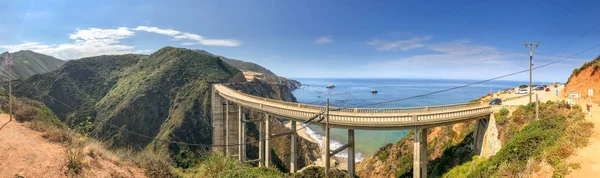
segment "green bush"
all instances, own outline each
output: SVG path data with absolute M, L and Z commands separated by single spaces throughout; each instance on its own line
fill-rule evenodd
M 301 172 L 296 173 L 291 176 L 294 178 L 322 178 L 326 177 L 333 178 L 347 178 L 351 177 L 345 172 L 337 169 L 331 169 L 325 177 L 324 168 L 322 167 L 315 166 L 311 166 L 306 168 Z
M 528 88 L 530 86 L 526 85 L 520 85 L 519 88 Z
M 377 157 L 381 160 L 379 161 L 386 162 L 384 161 L 388 158 L 389 154 L 387 151 L 388 150 L 385 150 Z
M 532 160 L 538 162 L 546 161 L 554 168 L 554 176 L 562 177 L 568 173 L 569 169 L 577 167 L 577 165 L 567 164 L 563 160 L 574 154 L 575 150 L 588 144 L 588 139 L 591 135 L 593 126 L 590 122 L 585 121 L 584 115 L 578 107 L 571 108 L 563 102 L 548 102 L 540 104 L 540 120 L 531 119 L 536 108 L 531 105 L 523 106 L 516 109 L 506 122 L 507 127 L 502 128 L 506 142 L 497 154 L 484 161 L 477 159 L 454 168 L 444 175 L 446 177 L 507 177 L 522 174 L 524 170 L 528 169 L 528 162 Z M 501 111 L 496 115 L 500 117 L 509 116 L 508 111 Z
M 260 178 L 274 178 L 285 177 L 287 176 L 274 168 L 253 167 L 247 164 L 242 163 L 235 159 L 224 155 L 219 153 L 213 153 L 204 157 L 202 161 L 193 168 L 187 169 L 177 169 L 175 172 L 176 177 L 211 177 L 218 178 L 222 177 L 251 178 L 257 177 Z
M 499 125 L 503 125 L 507 123 L 508 119 L 509 111 L 507 108 L 503 108 L 496 114 L 495 115 L 496 123 Z

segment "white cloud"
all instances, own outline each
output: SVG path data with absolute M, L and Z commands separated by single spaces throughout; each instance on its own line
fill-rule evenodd
M 110 42 L 115 43 L 122 39 L 130 37 L 134 35 L 134 32 L 125 27 L 119 27 L 121 28 L 113 29 L 105 29 L 91 28 L 84 30 L 77 29 L 76 32 L 69 35 L 70 39 L 77 40 L 82 40 L 91 42 L 93 41 L 97 41 Z
M 208 46 L 224 46 L 233 47 L 241 45 L 240 41 L 232 39 L 208 39 L 202 36 L 196 34 L 183 32 L 171 29 L 162 29 L 155 27 L 141 26 L 136 27 L 132 30 L 143 31 L 160 34 L 170 36 L 172 36 L 174 41 L 187 40 L 187 41 L 181 43 L 181 45 L 194 45 L 198 44 Z
M 78 29 L 68 37 L 75 42 L 61 44 L 49 45 L 36 42 L 25 42 L 21 44 L 13 45 L 0 45 L 0 47 L 12 52 L 23 50 L 29 50 L 53 56 L 62 59 L 74 59 L 99 55 L 122 54 L 143 52 L 145 51 L 135 50 L 134 46 L 119 44 L 121 39 L 129 38 L 134 35 L 134 32 L 125 27 L 121 27 L 116 29 L 105 29 L 91 28 L 82 30 Z
M 367 64 L 363 68 L 369 71 L 376 71 L 377 75 L 392 77 L 414 77 L 445 78 L 475 78 L 487 76 L 497 76 L 519 68 L 519 65 L 512 60 L 514 56 L 508 53 L 504 53 L 494 47 L 471 44 L 469 41 L 461 40 L 430 45 L 426 47 L 433 52 L 431 53 L 411 56 L 393 60 L 378 61 Z
M 422 42 L 426 41 L 432 38 L 432 36 L 426 36 L 422 37 L 415 37 L 407 40 L 389 41 L 374 40 L 366 43 L 377 48 L 378 50 L 383 51 L 395 51 L 399 50 L 404 51 L 417 48 L 421 48 L 425 46 Z
M 69 34 L 69 39 L 73 40 L 72 42 L 59 44 L 46 44 L 38 42 L 25 42 L 21 44 L 11 45 L 0 45 L 0 48 L 4 48 L 11 52 L 22 50 L 29 50 L 53 56 L 62 59 L 75 59 L 94 56 L 103 55 L 138 53 L 146 54 L 152 52 L 147 49 L 138 49 L 134 46 L 122 44 L 120 40 L 133 37 L 136 31 L 143 31 L 165 35 L 172 36 L 174 41 L 182 41 L 180 45 L 194 45 L 199 44 L 209 46 L 238 46 L 242 43 L 236 40 L 224 39 L 207 39 L 202 36 L 195 34 L 182 32 L 171 29 L 162 29 L 155 27 L 139 26 L 135 28 L 120 27 L 115 29 L 102 29 L 98 28 L 76 29 L 74 33 Z
M 322 36 L 318 38 L 313 42 L 316 44 L 327 44 L 332 43 L 335 41 L 329 36 Z
M 156 27 L 140 26 L 137 27 L 132 30 L 141 31 L 143 31 L 155 33 L 172 36 L 176 35 L 181 33 L 181 32 L 171 29 L 160 29 Z

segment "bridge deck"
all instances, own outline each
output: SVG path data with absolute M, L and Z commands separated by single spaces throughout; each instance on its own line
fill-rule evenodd
M 369 130 L 405 129 L 417 127 L 424 128 L 450 124 L 484 118 L 489 116 L 492 112 L 492 107 L 478 103 L 465 103 L 448 105 L 405 108 L 343 108 L 338 111 L 330 111 L 330 126 L 337 128 L 345 128 Z M 214 86 L 218 94 L 224 98 L 239 105 L 257 110 L 281 117 L 294 120 L 303 121 L 313 116 L 326 110 L 325 106 L 320 106 L 274 100 L 255 96 L 236 91 L 223 85 L 218 84 Z M 339 108 L 331 107 L 330 110 L 334 110 Z M 316 119 L 311 122 L 316 123 L 318 119 Z M 324 121 L 319 122 L 324 124 Z

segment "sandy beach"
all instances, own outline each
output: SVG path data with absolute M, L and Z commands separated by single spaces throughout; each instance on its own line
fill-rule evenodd
M 307 128 L 302 128 L 304 126 L 300 123 L 302 122 L 296 122 L 296 127 L 297 129 L 301 128 L 303 129 L 298 130 L 297 132 L 298 136 L 317 144 L 321 144 L 319 139 L 318 141 L 307 133 Z M 336 166 L 338 169 L 347 170 L 347 164 L 348 164 L 346 159 L 342 157 L 334 156 L 333 156 L 331 161 L 333 164 L 337 163 L 337 166 Z M 312 160 L 316 165 L 320 165 L 321 163 L 321 159 L 319 158 L 316 160 Z M 285 125 L 287 128 L 291 128 L 291 122 L 289 122 Z

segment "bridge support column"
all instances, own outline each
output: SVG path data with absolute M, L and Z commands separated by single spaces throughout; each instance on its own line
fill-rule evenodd
M 494 155 L 500 150 L 501 146 L 500 140 L 498 138 L 498 130 L 496 126 L 496 122 L 493 114 L 491 114 L 489 118 L 489 119 L 486 120 L 486 124 L 484 128 L 483 127 L 484 132 L 478 138 L 480 140 L 475 140 L 481 142 L 474 142 L 478 145 L 479 149 L 479 156 L 485 158 L 487 158 L 493 155 Z
M 291 123 L 291 129 L 293 132 L 291 135 L 290 150 L 291 148 L 290 155 L 290 173 L 295 173 L 296 171 L 297 166 L 296 153 L 296 141 L 297 137 L 296 126 L 296 121 L 292 120 Z
M 270 166 L 271 159 L 270 150 L 271 150 L 270 145 L 270 139 L 271 135 L 270 126 L 270 116 L 267 114 L 265 114 L 265 148 L 264 152 L 265 156 L 265 167 L 269 168 Z
M 428 163 L 427 156 L 427 129 L 422 129 L 421 132 L 421 139 L 420 143 L 421 143 L 420 149 L 421 159 L 421 177 L 426 178 L 427 178 L 427 167 Z
M 326 108 L 325 119 L 326 121 L 324 125 L 323 123 L 322 129 L 323 127 L 322 146 L 322 162 L 325 169 L 325 176 L 328 173 L 330 165 L 330 137 L 329 130 L 330 132 L 329 123 L 329 97 L 326 101 Z
M 352 129 L 348 129 L 348 142 L 349 144 L 347 152 L 348 152 L 348 172 L 350 176 L 351 177 L 355 177 L 355 147 L 354 134 L 354 130 Z
M 328 132 L 329 132 L 329 128 L 324 124 L 323 123 L 322 129 L 323 133 L 322 140 L 322 148 L 321 150 L 322 156 L 321 160 L 325 169 L 325 172 L 328 172 L 330 160 L 329 162 L 330 155 L 329 143 L 330 140 Z
M 478 119 L 480 120 L 476 120 L 474 129 L 473 133 L 474 143 L 474 150 L 475 154 L 480 154 L 481 152 L 482 147 L 487 128 L 488 128 L 488 125 L 489 119 Z
M 229 101 L 225 100 L 225 153 L 228 157 L 230 153 L 229 141 L 230 132 L 229 125 L 229 105 Z
M 413 167 L 413 178 L 427 177 L 427 130 L 425 129 L 421 129 L 417 127 L 416 126 L 413 130 L 414 134 Z
M 238 145 L 239 143 L 238 150 L 238 160 L 242 162 L 246 160 L 246 155 L 245 157 L 246 152 L 245 137 L 245 131 L 246 123 L 242 121 L 246 120 L 245 119 L 245 115 L 242 111 L 242 109 L 241 105 L 238 105 Z
M 264 139 L 262 127 L 263 123 L 263 121 L 259 121 L 258 123 L 259 137 L 259 162 L 258 166 L 261 167 L 264 165 Z
M 213 132 L 213 137 L 212 144 L 215 145 L 223 145 L 225 137 L 224 122 L 223 109 L 224 111 L 223 104 L 224 98 L 220 97 L 217 90 L 213 87 L 211 97 L 211 114 L 212 116 L 211 120 Z M 214 152 L 219 152 L 223 153 L 225 149 L 225 147 L 218 146 L 212 148 Z

